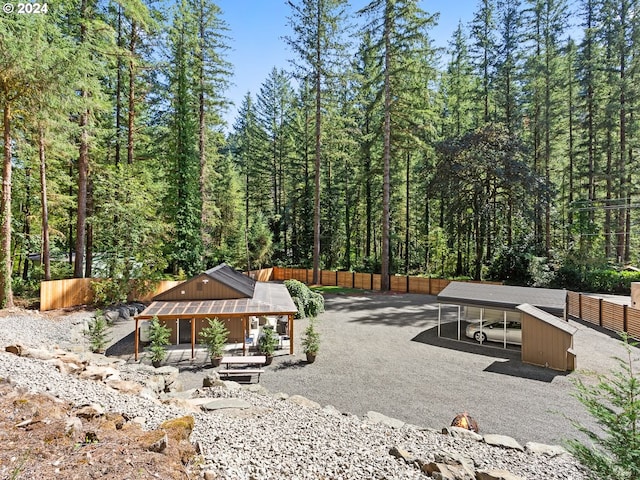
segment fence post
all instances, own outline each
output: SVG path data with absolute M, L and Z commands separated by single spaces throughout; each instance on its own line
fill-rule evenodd
M 339 274 L 338 270 L 336 270 L 335 275 L 335 283 L 337 287 L 339 283 L 339 277 L 338 272 Z
M 373 273 L 370 273 L 370 290 L 374 291 L 373 284 Z
M 406 279 L 406 293 L 409 293 L 409 277 L 407 274 Z
M 602 306 L 603 300 L 604 299 L 600 298 L 598 304 L 599 313 L 598 311 L 599 326 L 602 327 L 603 323 L 602 318 Z
M 582 319 L 582 294 L 580 293 L 578 293 L 578 317 L 581 321 Z
M 628 311 L 628 307 L 627 305 L 623 305 L 623 332 L 628 333 L 627 331 L 628 329 L 628 315 L 627 317 Z
M 355 288 L 355 272 L 352 272 L 352 288 Z

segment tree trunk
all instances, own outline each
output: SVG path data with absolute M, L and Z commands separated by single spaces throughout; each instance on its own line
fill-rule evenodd
M 40 170 L 41 198 L 42 220 L 42 245 L 41 260 L 44 271 L 44 277 L 45 281 L 51 280 L 50 261 L 50 247 L 49 236 L 48 213 L 47 185 L 46 174 L 46 161 L 45 138 L 44 128 L 40 125 L 38 139 Z
M 314 202 L 314 223 L 313 262 L 313 284 L 319 284 L 320 256 L 320 196 L 321 144 L 321 118 L 322 113 L 321 108 L 321 46 L 320 42 L 321 20 L 321 7 L 322 2 L 317 2 L 317 26 L 316 46 L 315 85 L 315 179 Z
M 77 213 L 76 226 L 75 258 L 74 267 L 74 277 L 78 278 L 82 278 L 84 273 L 84 258 L 86 243 L 86 221 L 87 199 L 88 158 L 88 119 L 89 113 L 86 109 L 82 114 L 80 119 L 81 135 L 79 150 L 78 169 Z M 83 91 L 82 96 L 86 102 L 87 96 L 87 92 Z
M 9 103 L 5 101 L 3 112 L 3 137 L 4 145 L 2 187 L 2 195 L 0 209 L 1 224 L 0 259 L 0 308 L 13 307 L 12 277 L 11 244 L 12 228 L 11 223 L 12 219 L 11 214 L 12 187 L 11 122 L 11 109 Z
M 391 150 L 391 87 L 390 83 L 391 69 L 391 41 L 390 37 L 391 29 L 391 6 L 388 1 L 385 9 L 384 32 L 384 112 L 383 139 L 383 186 L 382 209 L 382 236 L 381 259 L 381 291 L 388 291 L 390 287 L 390 263 L 389 259 L 390 251 L 390 172 Z
M 128 128 L 127 151 L 127 162 L 129 165 L 133 164 L 134 158 L 134 143 L 135 121 L 135 65 L 134 63 L 135 49 L 137 41 L 137 24 L 133 20 L 131 28 L 131 36 L 129 48 L 130 59 L 129 62 L 129 84 L 128 107 Z

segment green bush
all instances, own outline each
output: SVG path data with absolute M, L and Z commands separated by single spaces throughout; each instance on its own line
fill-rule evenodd
M 95 353 L 103 353 L 110 341 L 110 338 L 108 334 L 109 329 L 109 325 L 102 311 L 97 310 L 94 318 L 88 322 L 87 329 L 82 332 L 89 341 L 91 351 Z
M 159 320 L 157 316 L 154 316 L 149 327 L 149 338 L 150 344 L 147 350 L 150 354 L 150 358 L 154 366 L 163 361 L 167 355 L 167 351 L 166 346 L 170 344 L 171 329 L 162 324 Z
M 93 301 L 95 305 L 101 306 L 121 303 L 125 303 L 128 295 L 131 290 L 129 283 L 120 279 L 99 279 L 91 282 L 91 289 L 93 293 Z
M 631 347 L 625 335 L 623 338 L 628 357 L 624 359 L 617 358 L 620 368 L 609 376 L 602 376 L 595 386 L 586 385 L 580 379 L 575 382 L 577 390 L 576 396 L 601 428 L 596 431 L 574 422 L 577 429 L 588 437 L 591 444 L 587 445 L 577 440 L 568 441 L 569 449 L 580 462 L 601 478 L 616 480 L 640 480 L 640 380 L 635 374 Z
M 284 283 L 298 309 L 298 311 L 295 318 L 313 318 L 324 311 L 324 297 L 317 293 L 311 291 L 306 285 L 299 281 L 291 279 L 292 280 L 286 280 Z
M 224 323 L 220 321 L 216 318 L 212 320 L 207 318 L 209 326 L 203 328 L 199 334 L 201 343 L 205 345 L 211 358 L 218 358 L 223 356 L 224 348 L 228 338 L 229 332 Z

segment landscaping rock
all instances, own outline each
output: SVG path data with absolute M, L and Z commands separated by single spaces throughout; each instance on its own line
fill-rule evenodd
M 222 398 L 211 400 L 202 406 L 203 410 L 210 411 L 225 409 L 247 409 L 251 407 L 251 404 L 243 400 L 235 398 Z
M 561 446 L 555 445 L 548 445 L 540 443 L 530 442 L 525 444 L 525 451 L 536 454 L 545 455 L 551 457 L 562 455 L 569 455 L 566 449 Z
M 490 445 L 496 446 L 508 449 L 513 449 L 521 451 L 524 451 L 524 449 L 516 440 L 509 436 L 492 434 L 488 434 L 483 436 L 484 442 Z
M 288 401 L 307 408 L 319 410 L 322 406 L 320 404 L 300 395 L 292 395 L 286 400 Z
M 442 430 L 442 434 L 450 435 L 455 438 L 462 438 L 477 441 L 482 441 L 483 439 L 482 435 L 467 429 L 462 428 L 453 426 L 448 427 L 444 427 Z
M 397 429 L 401 428 L 406 424 L 403 421 L 393 418 L 384 415 L 378 412 L 373 411 L 369 411 L 366 415 L 366 419 L 369 423 L 374 424 L 381 424 Z
M 509 471 L 497 469 L 489 469 L 485 470 L 480 470 L 476 471 L 476 480 L 526 480 L 524 477 L 518 476 L 511 473 Z

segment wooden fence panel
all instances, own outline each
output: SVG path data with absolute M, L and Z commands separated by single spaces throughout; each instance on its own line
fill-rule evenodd
M 265 268 L 263 269 L 250 271 L 250 276 L 257 281 L 263 282 L 267 282 L 271 280 L 274 274 L 275 268 Z
M 374 290 L 380 291 L 381 289 L 381 275 L 379 274 L 372 274 L 373 291 Z
M 579 318 L 580 316 L 580 294 L 575 292 L 567 291 L 567 314 L 574 317 Z
M 624 329 L 624 306 L 619 304 L 603 301 L 602 304 L 602 326 L 608 329 L 618 332 L 622 332 Z
M 395 292 L 399 292 L 406 293 L 407 291 L 407 276 L 400 276 L 392 275 L 390 278 L 390 290 Z
M 430 279 L 423 277 L 409 277 L 409 293 L 424 294 L 429 294 L 430 290 Z
M 273 280 L 276 281 L 282 281 L 288 279 L 284 277 L 284 269 L 281 267 L 273 267 Z
M 438 295 L 448 284 L 449 286 L 450 281 L 445 279 L 433 279 L 432 277 L 430 285 L 430 294 L 433 295 Z
M 581 295 L 581 305 L 582 319 L 590 323 L 599 324 L 600 320 L 600 298 L 591 297 L 586 295 Z
M 320 284 L 326 286 L 336 286 L 337 284 L 336 277 L 336 273 L 335 271 L 325 270 L 321 270 L 321 279 Z
M 40 299 L 40 307 L 41 311 L 45 311 L 55 309 L 65 308 L 92 303 L 93 299 L 93 293 L 91 289 L 91 285 L 92 279 L 82 278 L 75 278 L 70 279 L 41 282 Z
M 355 273 L 354 283 L 354 287 L 360 289 L 371 290 L 371 280 L 372 282 L 371 274 L 365 273 Z
M 627 333 L 632 337 L 640 341 L 640 309 L 631 308 L 627 308 Z
M 338 274 L 338 280 L 337 282 L 338 286 L 348 288 L 353 288 L 354 284 L 354 277 L 352 272 L 339 271 Z

